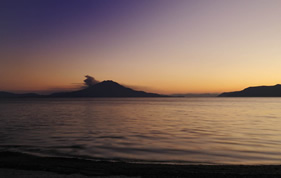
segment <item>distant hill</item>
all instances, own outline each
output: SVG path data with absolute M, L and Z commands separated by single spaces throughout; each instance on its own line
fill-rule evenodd
M 167 97 L 166 95 L 162 95 L 153 93 L 149 93 L 142 91 L 137 91 L 130 88 L 125 87 L 113 81 L 109 80 L 108 81 L 104 81 L 91 86 L 81 90 L 70 92 L 59 92 L 48 95 L 40 95 L 33 93 L 21 94 L 17 94 L 8 92 L 4 92 L 0 91 L 0 98 L 39 98 L 60 97 L 110 97 Z
M 8 92 L 0 91 L 0 98 L 27 98 L 36 97 L 40 97 L 40 95 L 34 93 L 18 94 Z
M 96 84 L 87 88 L 78 91 L 68 92 L 64 92 L 54 93 L 48 96 L 49 97 L 163 97 L 166 95 L 161 95 L 153 93 L 149 93 L 142 91 L 137 91 L 123 86 L 113 81 L 109 80 L 108 81 L 104 81 Z
M 278 84 L 274 86 L 262 86 L 250 87 L 245 89 L 241 91 L 232 92 L 228 92 L 220 94 L 219 97 L 281 97 L 281 85 L 279 84 Z

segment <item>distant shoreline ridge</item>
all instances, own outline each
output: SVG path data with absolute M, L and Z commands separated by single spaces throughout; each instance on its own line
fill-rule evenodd
M 123 86 L 118 83 L 111 80 L 106 80 L 101 82 L 100 82 L 86 88 L 80 90 L 69 92 L 57 92 L 47 95 L 42 95 L 34 93 L 17 94 L 10 92 L 0 91 L 0 98 L 66 98 L 89 97 L 146 97 L 215 97 L 213 96 L 222 97 L 281 97 L 281 84 L 277 84 L 273 86 L 259 86 L 249 87 L 244 89 L 240 91 L 229 92 L 225 92 L 218 95 L 209 93 L 203 94 L 178 94 L 166 95 L 154 93 L 151 93 L 143 91 L 139 91 Z
M 245 88 L 244 90 L 232 92 L 226 92 L 219 95 L 219 97 L 281 97 L 281 85 L 279 84 L 277 84 L 273 86 L 258 86 Z
M 105 81 L 97 83 L 86 88 L 80 90 L 69 92 L 59 92 L 53 93 L 49 95 L 40 95 L 35 93 L 17 94 L 9 92 L 0 91 L 0 98 L 62 98 L 83 97 L 168 97 L 168 95 L 163 95 L 155 93 L 150 93 L 142 91 L 137 91 L 127 87 L 123 86 L 118 83 L 111 80 L 105 80 Z

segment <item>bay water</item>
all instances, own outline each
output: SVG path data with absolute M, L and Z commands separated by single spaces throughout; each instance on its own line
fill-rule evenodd
M 0 151 L 13 151 L 45 156 L 71 157 L 86 159 L 137 162 L 183 164 L 281 164 L 281 98 L 221 98 L 217 97 L 203 98 L 169 98 L 48 98 L 26 99 L 0 99 Z

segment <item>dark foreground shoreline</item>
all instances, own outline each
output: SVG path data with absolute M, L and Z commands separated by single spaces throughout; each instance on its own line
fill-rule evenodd
M 3 177 L 3 173 L 7 169 L 17 170 L 40 171 L 51 172 L 66 175 L 71 175 L 98 176 L 112 176 L 147 177 L 194 177 L 198 178 L 213 177 L 233 177 L 231 178 L 240 177 L 281 177 L 281 165 L 255 165 L 257 166 L 249 165 L 178 165 L 156 164 L 143 164 L 120 162 L 98 161 L 85 160 L 74 158 L 43 157 L 14 152 L 0 152 L 0 177 Z

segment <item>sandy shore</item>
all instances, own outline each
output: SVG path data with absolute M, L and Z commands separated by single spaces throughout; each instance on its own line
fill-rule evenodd
M 210 177 L 255 177 L 281 177 L 281 166 L 277 165 L 258 165 L 254 166 L 246 165 L 174 165 L 152 164 L 140 164 L 120 162 L 94 161 L 73 158 L 41 157 L 19 153 L 9 152 L 0 152 L 0 177 L 13 177 L 11 178 L 24 177 L 33 178 L 41 177 L 50 178 L 48 177 L 61 178 L 68 177 L 72 178 L 97 177 L 193 177 L 197 178 Z

